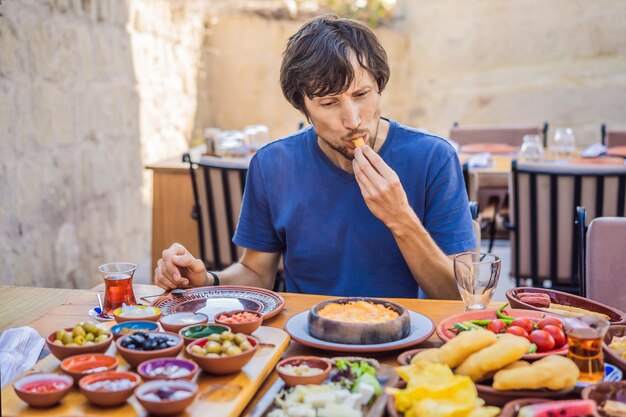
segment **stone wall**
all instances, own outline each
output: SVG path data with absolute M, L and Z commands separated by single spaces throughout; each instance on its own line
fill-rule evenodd
M 149 265 L 151 210 L 150 176 L 142 170 L 144 164 L 181 153 L 186 148 L 195 113 L 196 75 L 202 36 L 203 18 L 189 9 L 189 3 L 154 0 L 64 0 L 14 1 L 2 2 L 0 22 L 0 250 L 4 264 L 0 284 L 9 284 L 88 288 L 101 281 L 96 270 L 100 263 L 123 260 Z

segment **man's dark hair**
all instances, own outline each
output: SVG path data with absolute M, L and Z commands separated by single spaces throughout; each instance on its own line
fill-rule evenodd
M 327 15 L 311 19 L 302 26 L 297 33 L 290 37 L 284 52 L 280 72 L 280 83 L 284 95 L 289 102 L 308 117 L 304 102 L 305 95 L 309 98 L 340 94 L 348 89 L 355 76 L 350 60 L 353 53 L 356 57 L 358 62 L 376 81 L 379 94 L 385 87 L 390 75 L 386 53 L 373 32 L 363 24 L 350 20 Z

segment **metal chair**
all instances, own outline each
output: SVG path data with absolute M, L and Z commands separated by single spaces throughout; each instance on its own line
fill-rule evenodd
M 626 146 L 626 129 L 607 129 L 606 124 L 601 124 L 601 140 L 602 144 L 608 147 Z
M 512 233 L 511 243 L 512 255 L 512 274 L 519 285 L 528 285 L 529 279 L 532 286 L 552 288 L 577 294 L 585 292 L 579 265 L 579 246 L 580 234 L 575 223 L 577 206 L 588 206 L 587 217 L 591 219 L 602 216 L 624 216 L 626 197 L 626 167 L 617 165 L 558 164 L 542 162 L 533 163 L 513 161 L 510 180 L 511 196 L 511 222 L 507 224 Z

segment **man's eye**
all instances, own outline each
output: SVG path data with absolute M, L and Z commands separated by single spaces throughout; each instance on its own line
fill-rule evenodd
M 329 107 L 333 105 L 335 103 L 331 102 L 325 102 L 320 104 L 322 105 L 320 106 L 325 107 Z
M 363 97 L 367 95 L 368 93 L 366 90 L 365 92 L 361 92 L 356 94 L 356 97 Z

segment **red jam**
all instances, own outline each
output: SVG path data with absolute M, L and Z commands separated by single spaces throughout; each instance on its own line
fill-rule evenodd
M 69 385 L 65 382 L 57 380 L 44 380 L 30 383 L 23 386 L 21 390 L 30 393 L 48 393 L 62 390 Z

